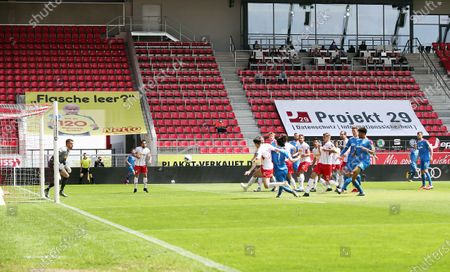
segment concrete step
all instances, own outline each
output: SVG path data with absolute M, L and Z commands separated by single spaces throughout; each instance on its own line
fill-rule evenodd
M 414 71 L 412 71 L 412 74 L 429 74 L 429 69 L 425 67 L 414 67 Z
M 228 81 L 224 82 L 224 84 L 228 91 L 228 88 L 235 89 L 241 89 L 242 91 L 242 86 L 240 82 L 238 81 Z M 242 93 L 244 93 L 243 91 Z
M 434 110 L 439 111 L 445 111 L 450 110 L 450 105 L 447 103 L 433 103 L 432 105 Z
M 238 78 L 235 74 L 223 74 L 221 75 L 223 80 L 226 81 L 234 81 L 239 80 L 239 76 Z
M 435 108 L 435 111 L 439 116 L 441 118 L 445 117 L 450 118 L 450 110 L 436 110 Z
M 235 109 L 234 111 L 237 116 L 238 114 L 243 118 L 253 118 L 253 116 L 252 112 L 247 110 L 241 109 Z
M 233 102 L 232 105 L 233 110 L 236 111 L 243 111 L 250 112 L 251 110 L 250 106 L 247 103 Z M 252 116 L 251 112 L 249 115 L 240 115 L 243 117 L 252 117 Z

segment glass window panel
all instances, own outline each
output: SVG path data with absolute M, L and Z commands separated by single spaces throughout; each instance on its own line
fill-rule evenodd
M 273 34 L 273 4 L 262 4 L 248 3 L 248 28 L 249 34 Z
M 437 15 L 420 15 L 420 11 L 412 11 L 413 19 L 414 24 L 438 24 L 439 22 L 439 16 Z
M 438 40 L 439 33 L 439 29 L 438 25 L 415 25 L 414 28 L 414 36 L 419 39 L 421 43 L 425 46 L 430 45 Z
M 358 20 L 359 30 L 358 28 L 359 35 L 383 35 L 383 5 L 358 5 Z
M 446 16 L 441 15 L 440 18 L 440 23 L 443 24 L 448 24 L 450 23 L 450 19 L 449 16 L 444 15 Z
M 274 5 L 275 15 L 275 19 L 274 17 L 275 25 L 275 33 L 278 34 L 283 34 L 287 35 L 288 29 L 289 15 L 290 5 L 288 4 L 276 4 Z
M 314 9 L 310 9 L 308 4 L 308 7 L 298 5 L 294 5 L 294 15 L 292 25 L 293 42 L 294 46 L 298 46 L 299 47 L 303 44 L 314 44 L 313 40 L 315 39 L 315 22 Z M 310 11 L 310 18 L 309 25 L 304 25 L 306 15 L 306 11 Z
M 393 35 L 395 31 L 395 28 L 396 24 L 399 14 L 399 10 L 396 8 L 394 8 L 390 5 L 386 5 L 384 6 L 385 12 L 385 35 Z M 405 22 L 404 26 L 399 29 L 398 35 L 409 35 L 409 28 L 410 24 L 409 19 L 409 10 L 405 10 Z

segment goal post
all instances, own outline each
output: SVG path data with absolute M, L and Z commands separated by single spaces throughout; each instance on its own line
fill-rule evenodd
M 19 202 L 41 201 L 44 197 L 45 181 L 50 182 L 48 179 L 50 175 L 46 175 L 46 163 L 50 156 L 50 152 L 54 154 L 57 144 L 51 142 L 57 141 L 57 136 L 44 134 L 46 129 L 45 124 L 46 113 L 52 108 L 52 105 L 38 105 L 34 104 L 30 105 L 20 104 L 0 104 L 0 120 L 1 124 L 0 141 L 0 204 Z

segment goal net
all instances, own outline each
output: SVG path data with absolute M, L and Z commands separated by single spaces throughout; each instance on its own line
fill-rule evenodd
M 5 203 L 39 201 L 43 199 L 43 194 L 45 178 L 45 168 L 49 156 L 45 154 L 46 150 L 53 150 L 53 143 L 52 138 L 44 137 L 44 114 L 52 107 L 39 105 L 5 104 L 0 104 L 0 121 L 1 125 L 0 142 L 0 205 L 4 205 Z

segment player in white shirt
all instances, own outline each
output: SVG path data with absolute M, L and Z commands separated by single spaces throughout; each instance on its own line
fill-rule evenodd
M 274 168 L 272 160 L 272 156 L 271 152 L 281 150 L 270 144 L 263 143 L 260 137 L 256 137 L 253 141 L 257 150 L 256 155 L 251 168 L 247 171 L 245 173 L 246 176 L 250 175 L 257 165 L 255 162 L 259 160 L 261 161 L 261 167 L 255 171 L 247 184 L 243 183 L 240 184 L 244 191 L 247 191 L 250 186 L 258 179 L 256 178 L 262 178 L 263 184 L 266 189 L 271 188 L 275 188 L 276 186 L 287 185 L 283 183 L 271 182 L 270 181 L 273 176 L 273 168 Z
M 329 183 L 335 185 L 337 190 L 339 187 L 340 186 L 339 181 L 340 180 L 342 176 L 342 172 L 341 168 L 342 162 L 340 156 L 341 149 L 338 146 L 338 142 L 337 139 L 334 143 L 335 147 L 335 153 L 332 154 L 333 164 L 333 169 L 332 178 L 334 175 L 335 179 L 330 179 Z M 327 191 L 331 191 L 331 186 L 328 186 Z
M 331 178 L 332 170 L 332 154 L 336 152 L 334 144 L 330 140 L 332 136 L 328 133 L 323 133 L 323 141 L 324 143 L 322 147 L 320 147 L 320 155 L 318 164 L 315 165 L 313 172 L 308 182 L 305 192 L 303 196 L 305 197 L 309 197 L 309 192 L 314 186 L 315 181 L 314 181 L 317 176 L 326 187 L 329 182 Z M 323 181 L 320 179 L 323 178 Z
M 148 171 L 148 164 L 151 163 L 151 157 L 150 150 L 147 146 L 147 142 L 143 139 L 140 146 L 135 149 L 137 158 L 135 164 L 135 169 L 134 167 L 135 172 L 134 183 L 134 194 L 135 192 L 136 194 L 138 185 L 138 180 L 141 173 L 143 176 L 144 189 L 142 190 L 147 193 L 148 193 L 148 179 L 147 175 Z
M 300 134 L 298 140 L 299 138 L 298 147 L 298 153 L 301 158 L 298 167 L 297 171 L 297 175 L 300 185 L 296 190 L 296 191 L 303 192 L 304 190 L 305 173 L 309 171 L 308 170 L 311 165 L 311 154 L 310 147 L 304 140 L 304 135 Z M 317 143 L 319 143 L 318 140 Z
M 320 156 L 320 152 L 321 144 L 319 140 L 318 139 L 314 139 L 313 142 L 313 147 L 312 152 L 313 156 L 313 160 L 311 164 L 311 165 L 314 170 L 314 167 L 318 164 Z M 318 180 L 318 176 L 316 176 L 314 180 L 314 186 L 311 190 L 311 192 L 316 192 L 316 189 Z
M 293 166 L 293 162 L 290 160 L 286 160 L 286 165 L 288 169 L 287 180 L 289 181 L 290 185 L 293 190 L 296 188 L 296 184 L 295 180 L 293 176 L 295 173 Z M 282 137 L 284 142 L 284 147 L 283 147 L 291 156 L 292 157 L 297 157 L 298 155 L 297 151 L 297 147 L 292 144 L 288 142 L 288 136 L 286 135 L 284 135 L 280 137 Z
M 252 177 L 257 177 L 258 187 L 252 191 L 257 192 L 261 192 L 262 184 L 262 178 L 260 177 L 255 176 L 255 175 L 261 167 L 261 160 L 256 160 L 257 153 L 256 151 L 252 159 L 251 160 L 252 163 L 255 164 L 255 170 L 253 173 Z M 263 144 L 265 141 L 265 140 L 264 136 L 259 136 L 260 139 Z

